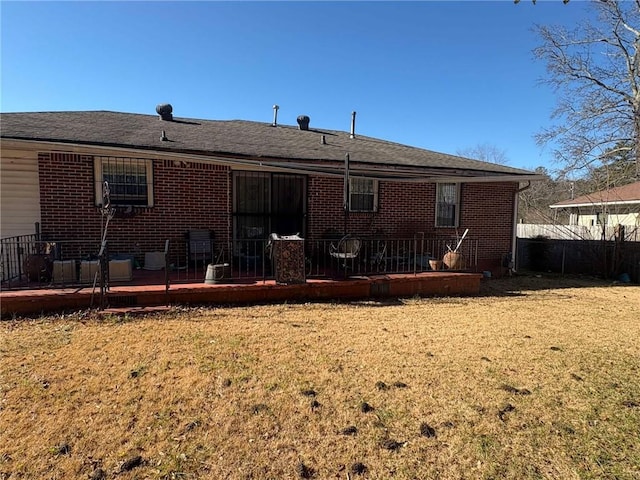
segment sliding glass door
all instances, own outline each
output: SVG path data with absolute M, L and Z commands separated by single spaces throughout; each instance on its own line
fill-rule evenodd
M 280 235 L 289 235 L 298 233 L 304 237 L 305 231 L 306 199 L 306 177 L 301 175 L 255 172 L 234 172 L 234 240 L 257 240 L 266 239 L 270 233 L 276 233 Z

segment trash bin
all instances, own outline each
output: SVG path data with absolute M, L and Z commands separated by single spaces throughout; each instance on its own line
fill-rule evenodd
M 269 237 L 270 252 L 276 284 L 298 284 L 306 282 L 305 268 L 304 239 L 297 235 L 283 236 L 273 233 Z

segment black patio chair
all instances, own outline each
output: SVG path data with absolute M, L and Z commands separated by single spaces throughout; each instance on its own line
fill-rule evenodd
M 214 234 L 212 230 L 206 229 L 193 229 L 186 232 L 187 244 L 187 251 L 188 260 L 190 263 L 199 264 L 197 263 L 206 264 L 212 260 L 213 252 Z

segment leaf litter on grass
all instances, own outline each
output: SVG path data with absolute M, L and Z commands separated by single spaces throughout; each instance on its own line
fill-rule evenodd
M 639 453 L 629 439 L 640 436 L 637 416 L 640 387 L 637 372 L 637 353 L 640 349 L 639 310 L 632 302 L 615 303 L 620 293 L 640 299 L 637 287 L 558 286 L 559 296 L 547 282 L 537 291 L 535 282 L 518 297 L 495 295 L 450 302 L 418 298 L 400 305 L 296 304 L 219 309 L 186 309 L 170 315 L 119 322 L 99 322 L 85 315 L 0 324 L 2 342 L 0 440 L 8 439 L 0 469 L 24 478 L 91 476 L 93 472 L 118 472 L 132 450 L 145 458 L 134 469 L 117 474 L 122 480 L 179 474 L 189 478 L 289 478 L 312 472 L 314 479 L 356 474 L 353 464 L 367 465 L 363 478 L 507 478 L 532 479 L 547 476 L 559 478 L 632 478 L 640 463 Z M 71 446 L 70 454 L 42 455 L 42 445 L 61 445 L 61 438 Z M 594 306 L 616 303 L 621 309 L 589 316 Z M 43 388 L 37 379 L 46 379 L 50 388 Z M 89 457 L 100 460 L 98 465 L 85 462 Z M 300 462 L 309 470 L 297 471 Z M 427 447 L 429 462 L 422 461 Z M 580 381 L 569 372 L 580 372 Z

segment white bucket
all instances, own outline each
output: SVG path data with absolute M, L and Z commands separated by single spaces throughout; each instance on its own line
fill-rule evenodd
M 204 283 L 207 284 L 214 284 L 221 283 L 230 277 L 230 266 L 227 262 L 223 264 L 209 264 L 206 273 Z

